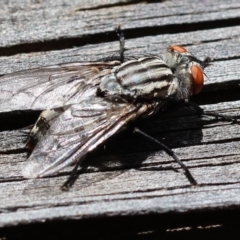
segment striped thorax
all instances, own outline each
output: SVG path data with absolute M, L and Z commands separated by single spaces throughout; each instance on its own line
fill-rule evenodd
M 183 47 L 179 46 L 170 46 L 167 50 L 164 59 L 154 56 L 131 60 L 126 62 L 121 65 L 114 68 L 109 75 L 103 77 L 99 87 L 100 92 L 105 96 L 120 96 L 130 100 L 149 99 L 153 100 L 160 99 L 174 99 L 172 100 L 188 99 L 191 95 L 199 93 L 203 86 L 204 76 L 200 60 L 197 59 Z

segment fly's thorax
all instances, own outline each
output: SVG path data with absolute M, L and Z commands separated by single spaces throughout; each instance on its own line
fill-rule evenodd
M 161 58 L 157 57 L 146 57 L 142 58 L 128 61 L 117 67 L 112 70 L 111 74 L 107 75 L 102 78 L 100 83 L 99 90 L 104 96 L 119 95 L 127 98 L 134 99 L 145 99 L 162 98 L 166 97 L 169 88 L 172 83 L 173 75 L 171 70 Z

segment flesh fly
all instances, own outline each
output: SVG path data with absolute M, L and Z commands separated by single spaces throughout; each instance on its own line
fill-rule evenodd
M 0 107 L 2 111 L 27 110 L 44 110 L 31 131 L 28 147 L 35 146 L 22 171 L 24 178 L 36 178 L 54 175 L 69 165 L 81 162 L 85 155 L 107 139 L 119 131 L 130 122 L 141 116 L 149 116 L 154 114 L 169 102 L 178 102 L 184 100 L 188 100 L 191 96 L 200 92 L 203 86 L 205 77 L 204 70 L 210 59 L 200 60 L 181 46 L 169 46 L 162 57 L 156 56 L 147 56 L 129 59 L 124 62 L 118 61 L 79 63 L 72 63 L 27 70 L 3 76 L 0 79 L 1 88 Z

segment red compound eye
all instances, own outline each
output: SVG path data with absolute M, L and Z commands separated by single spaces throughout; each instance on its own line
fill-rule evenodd
M 193 65 L 192 67 L 191 65 L 191 72 L 193 80 L 193 94 L 198 94 L 202 89 L 204 82 L 204 77 L 202 69 L 198 66 L 197 65 Z
M 173 46 L 169 46 L 168 49 L 169 50 L 174 51 L 180 53 L 187 52 L 187 49 L 181 46 L 175 45 L 171 45 Z

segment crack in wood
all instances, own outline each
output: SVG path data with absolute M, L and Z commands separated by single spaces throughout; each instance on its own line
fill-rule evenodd
M 11 46 L 7 47 L 0 47 L 0 56 L 11 56 L 16 54 L 36 52 L 49 51 L 67 49 L 75 47 L 83 46 L 87 44 L 96 44 L 117 41 L 117 35 L 113 30 L 112 32 L 96 33 L 95 34 L 81 35 L 77 37 L 62 37 L 58 39 L 45 40 L 42 42 L 30 42 Z M 127 39 L 131 39 L 148 36 L 152 36 L 161 34 L 175 34 L 183 31 L 186 32 L 192 32 L 198 30 L 203 30 L 212 29 L 216 28 L 216 23 L 222 28 L 232 26 L 238 26 L 240 18 L 236 18 L 222 19 L 218 20 L 193 23 L 170 24 L 162 26 L 156 26 L 132 28 L 127 28 L 123 30 Z M 181 28 L 178 27 L 181 26 Z
M 132 5 L 134 5 L 142 3 L 144 4 L 153 3 L 165 2 L 167 0 L 127 0 L 129 1 L 125 1 L 116 3 L 109 4 L 105 4 L 89 7 L 82 7 L 75 10 L 76 12 L 79 11 L 84 11 L 89 10 L 87 11 L 95 10 L 99 10 L 104 8 L 117 7 Z

